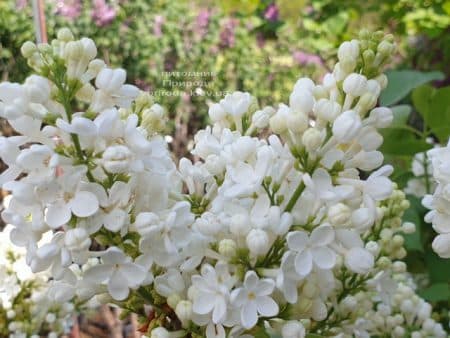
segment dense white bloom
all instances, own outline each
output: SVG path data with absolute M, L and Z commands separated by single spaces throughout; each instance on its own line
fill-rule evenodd
M 390 37 L 383 39 L 379 34 L 364 34 L 364 43 L 354 40 L 344 43 L 338 50 L 339 62 L 319 85 L 307 78 L 299 78 L 289 96 L 289 103 L 260 108 L 255 98 L 244 92 L 231 93 L 208 108 L 212 124 L 194 135 L 193 160 L 182 158 L 176 165 L 166 142 L 164 109 L 135 87 L 125 83 L 125 70 L 108 68 L 103 61 L 95 58 L 97 51 L 92 39 L 77 40 L 65 29 L 51 45 L 26 44 L 22 51 L 35 71 L 48 77 L 31 76 L 22 84 L 0 84 L 0 113 L 21 136 L 0 138 L 0 155 L 8 168 L 0 177 L 1 186 L 11 193 L 2 216 L 13 227 L 9 238 L 24 250 L 23 260 L 35 271 L 47 271 L 50 275 L 48 298 L 59 303 L 74 299 L 94 305 L 113 301 L 145 316 L 148 337 L 180 338 L 188 335 L 212 338 L 250 338 L 262 329 L 286 338 L 301 338 L 311 333 L 341 336 L 401 335 L 414 329 L 422 336 L 442 337 L 442 328 L 432 320 L 430 307 L 405 286 L 395 298 L 396 286 L 404 284 L 406 267 L 395 260 L 406 256 L 401 233 L 415 230 L 400 219 L 408 205 L 404 195 L 390 182 L 391 166 L 380 167 L 384 157 L 378 150 L 383 140 L 378 129 L 387 127 L 393 118 L 391 109 L 375 106 L 387 80 L 379 70 L 388 60 L 393 47 Z M 448 255 L 448 155 L 445 151 L 432 158 L 438 189 L 423 202 L 433 209 L 427 217 L 440 234 L 432 245 L 442 256 Z M 16 281 L 0 266 L 0 275 L 8 295 L 17 295 Z M 72 112 L 72 107 L 89 107 L 84 111 Z M 368 56 L 374 54 L 377 62 L 371 65 Z M 389 313 L 403 316 L 398 322 Z M 9 298 L 3 305 L 11 311 Z M 44 63 L 53 69 L 43 72 Z

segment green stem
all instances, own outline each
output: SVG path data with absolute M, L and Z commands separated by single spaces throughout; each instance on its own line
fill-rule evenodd
M 305 183 L 304 185 L 303 179 L 299 184 L 294 192 L 285 208 L 284 212 L 288 212 L 292 211 L 293 207 L 294 207 L 305 188 Z

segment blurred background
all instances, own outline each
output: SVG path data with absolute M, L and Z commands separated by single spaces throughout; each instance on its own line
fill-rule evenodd
M 309 76 L 318 81 L 333 67 L 338 46 L 342 42 L 356 37 L 361 29 L 380 30 L 394 34 L 399 50 L 389 73 L 390 84 L 381 98 L 381 103 L 392 107 L 396 117 L 393 128 L 386 130 L 383 151 L 386 155 L 386 161 L 395 164 L 394 180 L 402 187 L 411 187 L 411 180 L 421 180 L 424 175 L 416 175 L 412 167 L 415 155 L 437 145 L 446 143 L 450 130 L 434 132 L 432 124 L 428 124 L 425 131 L 421 113 L 424 97 L 432 91 L 440 101 L 431 108 L 439 110 L 435 124 L 450 123 L 450 78 L 450 0 L 275 0 L 172 1 L 168 0 L 45 0 L 45 14 L 48 38 L 53 38 L 60 27 L 68 27 L 78 36 L 88 36 L 97 43 L 99 56 L 112 66 L 126 68 L 129 82 L 152 93 L 156 102 L 165 107 L 170 118 L 167 130 L 172 149 L 177 157 L 188 155 L 193 134 L 207 122 L 208 103 L 218 101 L 228 92 L 238 90 L 247 91 L 258 98 L 260 106 L 287 101 L 295 81 L 301 76 Z M 404 218 L 415 223 L 419 231 L 406 237 L 409 268 L 415 275 L 423 297 L 435 304 L 442 322 L 448 322 L 450 291 L 450 264 L 432 253 L 430 243 L 434 235 L 430 225 L 423 223 L 424 210 L 419 199 L 431 187 L 427 184 L 422 192 L 410 188 L 408 197 L 413 206 Z M 26 0 L 0 0 L 0 75 L 3 81 L 21 82 L 31 73 L 20 53 L 20 47 L 26 40 L 35 40 L 31 2 Z M 115 310 L 105 308 L 80 316 L 74 337 L 134 337 L 135 322 L 132 317 L 121 323 Z M 4 136 L 14 132 L 2 120 L 1 127 Z

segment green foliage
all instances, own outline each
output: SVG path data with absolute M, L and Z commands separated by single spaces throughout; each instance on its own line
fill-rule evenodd
M 404 70 L 400 71 L 393 71 L 387 72 L 388 80 L 388 86 L 383 92 L 380 97 L 380 105 L 387 106 L 397 103 L 408 95 L 416 87 L 434 80 L 440 80 L 444 79 L 444 75 L 439 72 L 430 72 L 426 73 L 418 71 L 408 70 Z
M 437 137 L 441 143 L 446 143 L 450 134 L 450 86 L 436 89 L 428 85 L 425 85 L 414 90 L 412 94 L 412 100 L 419 113 L 423 119 L 425 126 L 429 128 L 431 133 Z

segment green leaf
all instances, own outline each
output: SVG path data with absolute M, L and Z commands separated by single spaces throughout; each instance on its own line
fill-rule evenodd
M 450 281 L 450 259 L 445 259 L 441 258 L 430 249 L 426 254 L 425 259 L 426 265 L 428 269 L 429 273 L 430 281 L 436 283 L 442 282 L 447 283 Z
M 424 85 L 415 89 L 412 94 L 412 100 L 417 110 L 424 120 L 426 124 L 431 130 L 433 134 L 437 136 L 442 143 L 446 143 L 450 134 L 450 87 L 447 87 L 436 89 L 428 85 Z
M 323 338 L 324 336 L 318 334 L 314 334 L 310 333 L 308 334 L 307 334 L 305 338 Z
M 412 109 L 410 105 L 399 105 L 391 107 L 391 109 L 393 113 L 393 121 L 389 127 L 394 128 L 399 126 L 403 126 L 407 124 L 409 117 L 411 113 Z
M 448 301 L 450 298 L 450 284 L 446 283 L 436 283 L 425 289 L 421 290 L 419 290 L 418 294 L 426 300 L 431 302 Z
M 405 248 L 409 251 L 417 251 L 424 252 L 424 248 L 422 238 L 421 228 L 422 222 L 422 218 L 421 216 L 423 207 L 415 200 L 415 196 L 408 196 L 408 200 L 410 201 L 410 208 L 405 211 L 403 218 L 404 221 L 411 222 L 416 225 L 416 231 L 411 234 L 404 234 L 405 244 Z
M 388 79 L 388 87 L 381 93 L 380 100 L 381 105 L 386 106 L 391 105 L 398 102 L 402 99 L 407 96 L 410 91 L 421 85 L 431 81 L 444 79 L 444 75 L 440 72 L 423 72 L 408 70 L 401 71 L 391 71 L 387 73 Z
M 431 145 L 422 140 L 418 139 L 412 131 L 395 128 L 386 128 L 382 133 L 384 138 L 384 142 L 380 149 L 381 152 L 385 154 L 401 156 L 412 156 L 418 152 L 422 152 L 431 148 Z

